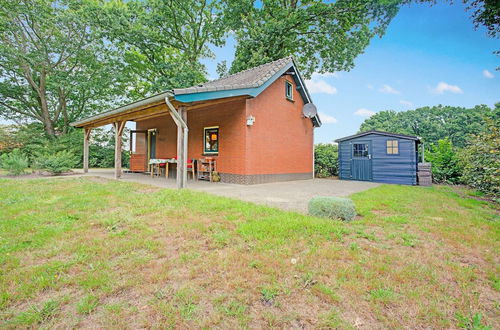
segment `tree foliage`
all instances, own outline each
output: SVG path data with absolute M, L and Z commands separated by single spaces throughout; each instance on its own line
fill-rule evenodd
M 361 132 L 374 129 L 396 133 L 412 135 L 421 137 L 426 144 L 437 144 L 439 140 L 445 139 L 449 139 L 453 146 L 461 148 L 465 146 L 474 134 L 485 129 L 486 125 L 484 120 L 485 116 L 491 116 L 496 110 L 490 108 L 484 105 L 480 105 L 470 109 L 460 107 L 444 106 L 441 105 L 432 107 L 424 107 L 413 110 L 398 112 L 390 110 L 379 112 L 364 121 L 360 128 Z M 500 103 L 497 103 L 496 109 L 500 108 Z
M 36 121 L 43 123 L 46 134 L 54 136 L 57 128 L 66 132 L 70 122 L 76 119 L 102 110 L 119 89 L 117 85 L 118 67 L 115 56 L 103 39 L 98 37 L 95 30 L 91 27 L 83 1 L 73 0 L 15 0 L 0 2 L 0 116 L 18 123 Z
M 457 184 L 461 182 L 462 172 L 462 168 L 459 163 L 459 159 L 457 151 L 454 147 L 449 139 L 445 138 L 440 140 L 436 143 L 431 145 L 429 149 L 425 154 L 426 161 L 432 163 L 432 178 L 434 182 L 441 183 Z
M 321 178 L 334 176 L 338 176 L 338 145 L 330 144 L 317 144 L 314 149 L 315 171 L 315 175 Z
M 461 165 L 463 168 L 463 175 L 462 180 L 469 185 L 483 192 L 494 196 L 498 198 L 500 195 L 500 112 L 496 112 L 495 116 L 486 119 L 487 125 L 487 129 L 477 134 L 469 145 L 460 152 Z
M 130 97 L 136 98 L 174 88 L 188 87 L 206 81 L 206 71 L 205 66 L 201 64 L 200 59 L 214 56 L 208 45 L 223 45 L 226 26 L 223 20 L 220 1 L 200 0 L 157 0 L 105 1 L 95 1 L 92 11 L 95 24 L 104 30 L 106 37 L 123 52 L 126 79 L 136 84 L 127 91 Z
M 229 71 L 233 73 L 294 54 L 303 75 L 308 78 L 315 72 L 331 72 L 352 69 L 355 57 L 362 53 L 374 36 L 382 36 L 391 20 L 397 14 L 400 4 L 404 1 L 392 0 L 339 0 L 331 3 L 319 0 L 265 0 L 261 1 L 249 0 L 226 0 L 227 19 L 235 33 L 237 44 L 235 58 Z
M 55 137 L 51 137 L 46 135 L 40 123 L 33 123 L 28 125 L 14 126 L 0 126 L 0 147 L 0 154 L 6 154 L 15 149 L 19 149 L 21 153 L 27 157 L 31 166 L 37 163 L 39 159 L 54 155 L 63 151 L 67 151 L 73 155 L 76 161 L 74 167 L 82 167 L 83 153 L 82 143 L 83 139 L 83 130 L 76 129 L 72 129 L 66 134 Z M 91 142 L 89 148 L 89 167 L 114 167 L 114 131 L 98 128 L 92 129 Z M 129 153 L 123 150 L 122 155 L 122 166 L 128 166 L 129 158 Z M 127 135 L 125 132 L 124 137 L 124 146 L 127 142 Z
M 490 36 L 495 38 L 500 37 L 500 1 L 496 0 L 463 0 L 468 5 L 467 9 L 473 11 L 472 15 L 473 21 L 476 27 L 482 26 L 486 27 Z

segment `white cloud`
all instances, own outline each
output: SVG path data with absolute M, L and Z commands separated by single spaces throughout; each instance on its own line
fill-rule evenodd
M 412 105 L 413 107 L 413 103 L 409 101 L 405 100 L 400 100 L 399 103 L 405 106 L 411 107 Z
M 374 88 L 374 86 L 370 84 L 368 84 L 365 86 L 369 89 L 373 90 Z
M 379 92 L 383 93 L 392 94 L 400 94 L 400 92 L 392 87 L 386 84 L 384 84 L 379 90 Z
M 485 69 L 484 71 L 483 69 L 483 76 L 486 78 L 490 78 L 488 79 L 494 78 L 494 75 L 489 71 Z
M 333 94 L 337 94 L 337 90 L 336 88 L 325 81 L 320 79 L 315 79 L 311 80 L 306 80 L 306 85 L 310 93 L 318 93 Z
M 325 113 L 319 113 L 320 118 L 322 122 L 322 123 L 327 124 L 333 124 L 338 122 L 338 120 L 336 118 Z
M 461 88 L 460 87 L 456 85 L 452 85 L 448 84 L 445 82 L 439 82 L 435 88 L 431 90 L 433 91 L 432 92 L 439 94 L 443 94 L 445 92 L 449 92 L 457 94 L 462 94 L 463 92 Z
M 314 72 L 312 76 L 313 81 L 315 78 L 330 77 L 339 78 L 340 76 L 341 75 L 337 72 L 333 72 L 319 73 Z
M 361 108 L 354 112 L 355 115 L 365 117 L 369 117 L 375 114 L 376 112 L 369 110 L 365 108 Z

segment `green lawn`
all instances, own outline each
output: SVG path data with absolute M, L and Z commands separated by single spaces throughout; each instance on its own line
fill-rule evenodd
M 32 180 L 0 179 L 0 328 L 30 327 L 157 328 L 256 328 L 277 327 L 338 328 L 450 328 L 485 325 L 500 329 L 499 212 L 491 204 L 473 199 L 467 190 L 440 186 L 429 188 L 386 185 L 353 195 L 360 217 L 351 224 L 312 217 L 191 191 L 162 190 L 143 185 L 90 178 L 63 178 Z

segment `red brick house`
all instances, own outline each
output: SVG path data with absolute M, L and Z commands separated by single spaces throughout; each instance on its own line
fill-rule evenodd
M 88 171 L 88 140 L 92 128 L 112 123 L 116 126 L 117 148 L 121 145 L 121 135 L 126 121 L 136 121 L 136 130 L 132 132 L 131 147 L 131 171 L 148 171 L 148 158 L 177 158 L 180 165 L 187 159 L 198 159 L 209 156 L 217 160 L 217 169 L 223 182 L 247 184 L 313 178 L 314 129 L 322 124 L 316 113 L 303 114 L 303 107 L 312 100 L 292 58 L 288 57 L 226 77 L 188 88 L 171 90 L 74 123 L 73 126 L 85 128 L 84 155 L 84 171 Z M 186 178 L 185 165 L 177 168 L 178 187 L 185 186 Z M 120 155 L 117 151 L 115 161 L 117 178 L 121 176 Z

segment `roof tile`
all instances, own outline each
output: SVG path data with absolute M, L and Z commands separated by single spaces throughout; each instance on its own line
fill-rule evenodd
M 254 68 L 248 69 L 232 75 L 204 83 L 200 85 L 187 88 L 177 89 L 173 90 L 176 95 L 223 90 L 250 88 L 258 87 L 265 83 L 269 79 L 277 72 L 282 69 L 287 65 L 293 62 L 292 57 L 287 57 L 268 63 L 264 64 Z

